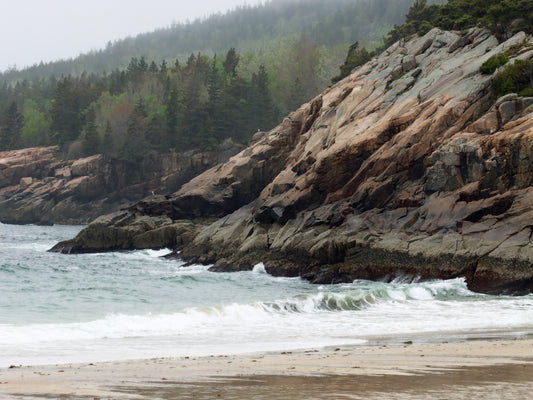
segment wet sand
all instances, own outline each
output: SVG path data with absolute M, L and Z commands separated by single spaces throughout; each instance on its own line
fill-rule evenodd
M 267 399 L 271 400 L 296 399 L 531 399 L 533 395 L 533 339 L 518 340 L 478 340 L 452 343 L 420 344 L 405 343 L 401 345 L 343 348 L 326 351 L 310 351 L 190 358 L 136 360 L 106 363 L 18 367 L 0 370 L 0 399 L 228 399 Z

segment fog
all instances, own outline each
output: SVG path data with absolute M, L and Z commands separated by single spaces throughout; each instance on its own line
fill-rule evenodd
M 216 13 L 226 11 L 240 5 L 257 5 L 264 0 L 197 0 L 193 1 L 161 0 L 94 0 L 90 1 L 62 0 L 22 0 L 14 1 L 2 0 L 0 31 L 0 71 L 15 67 L 19 69 L 39 63 L 74 57 L 89 51 L 104 48 L 108 42 L 169 26 L 173 23 L 179 23 Z

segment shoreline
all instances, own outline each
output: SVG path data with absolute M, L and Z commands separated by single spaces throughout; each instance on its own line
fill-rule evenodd
M 311 398 L 385 398 L 392 393 L 411 393 L 407 398 L 417 398 L 413 391 L 425 390 L 429 392 L 444 389 L 448 391 L 448 398 L 470 398 L 452 396 L 459 386 L 467 392 L 470 387 L 486 391 L 486 398 L 501 398 L 526 399 L 533 387 L 533 338 L 527 337 L 514 339 L 479 339 L 462 341 L 418 344 L 407 341 L 400 345 L 381 345 L 329 350 L 317 350 L 218 356 L 169 358 L 61 365 L 33 366 L 0 369 L 0 398 L 39 399 L 43 398 L 156 399 L 192 398 L 199 399 L 222 398 L 240 399 L 253 398 L 278 399 Z M 329 397 L 332 390 L 342 393 L 364 393 L 364 397 Z

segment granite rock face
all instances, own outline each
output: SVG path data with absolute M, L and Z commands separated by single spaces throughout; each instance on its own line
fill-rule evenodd
M 494 101 L 489 87 L 492 77 L 479 73 L 481 63 L 514 45 L 523 45 L 524 51 L 516 57 L 530 57 L 531 38 L 521 33 L 501 44 L 484 29 L 474 28 L 463 35 L 433 29 L 423 37 L 396 44 L 291 114 L 275 130 L 255 136 L 255 142 L 225 163 L 218 165 L 193 179 L 166 199 L 141 201 L 128 209 L 129 213 L 137 218 L 167 216 L 174 222 L 186 218 L 219 218 L 213 222 L 198 225 L 194 238 L 179 248 L 183 257 L 191 261 L 215 264 L 213 269 L 221 271 L 248 269 L 261 260 L 267 271 L 275 275 L 300 276 L 318 283 L 348 282 L 357 279 L 393 279 L 399 276 L 423 279 L 464 277 L 472 290 L 494 293 L 527 293 L 533 291 L 533 112 L 530 99 L 513 95 Z M 79 252 L 89 249 L 82 233 L 74 241 Z M 109 222 L 104 228 L 111 231 L 116 226 Z
M 159 249 L 169 247 L 175 248 L 191 243 L 199 229 L 198 223 L 194 224 L 192 222 L 183 220 L 176 222 L 166 216 L 154 217 L 134 215 L 126 211 L 122 211 L 99 217 L 90 224 L 90 229 L 83 229 L 75 240 L 65 241 L 55 246 L 51 251 L 70 254 L 81 253 L 89 253 L 138 249 Z
M 58 147 L 37 148 L 0 152 L 0 222 L 22 224 L 26 223 L 45 224 L 61 223 L 66 224 L 84 224 L 103 214 L 113 212 L 143 198 L 152 194 L 168 193 L 178 189 L 181 185 L 200 173 L 220 162 L 226 161 L 229 157 L 239 151 L 240 147 L 232 143 L 225 143 L 224 148 L 211 152 L 190 152 L 179 154 L 174 153 L 165 155 L 147 154 L 140 166 L 133 167 L 118 160 L 111 160 L 100 155 L 74 160 L 64 160 L 59 157 Z

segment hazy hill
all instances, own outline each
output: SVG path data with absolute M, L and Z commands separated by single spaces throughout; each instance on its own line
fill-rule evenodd
M 249 52 L 275 52 L 288 42 L 295 41 L 304 36 L 320 45 L 332 47 L 357 41 L 368 47 L 372 47 L 379 43 L 383 35 L 394 25 L 402 22 L 412 0 L 330 0 L 326 2 L 319 0 L 271 0 L 262 5 L 254 6 L 242 6 L 222 14 L 214 14 L 207 18 L 179 24 L 109 43 L 106 48 L 81 55 L 73 59 L 38 64 L 26 69 L 6 71 L 0 75 L 0 81 L 30 80 L 37 77 L 58 76 L 72 74 L 109 72 L 117 68 L 125 68 L 133 57 L 144 57 L 151 60 L 172 62 L 178 57 L 182 62 L 192 53 L 202 52 L 207 54 L 224 53 L 233 46 L 241 53 Z

